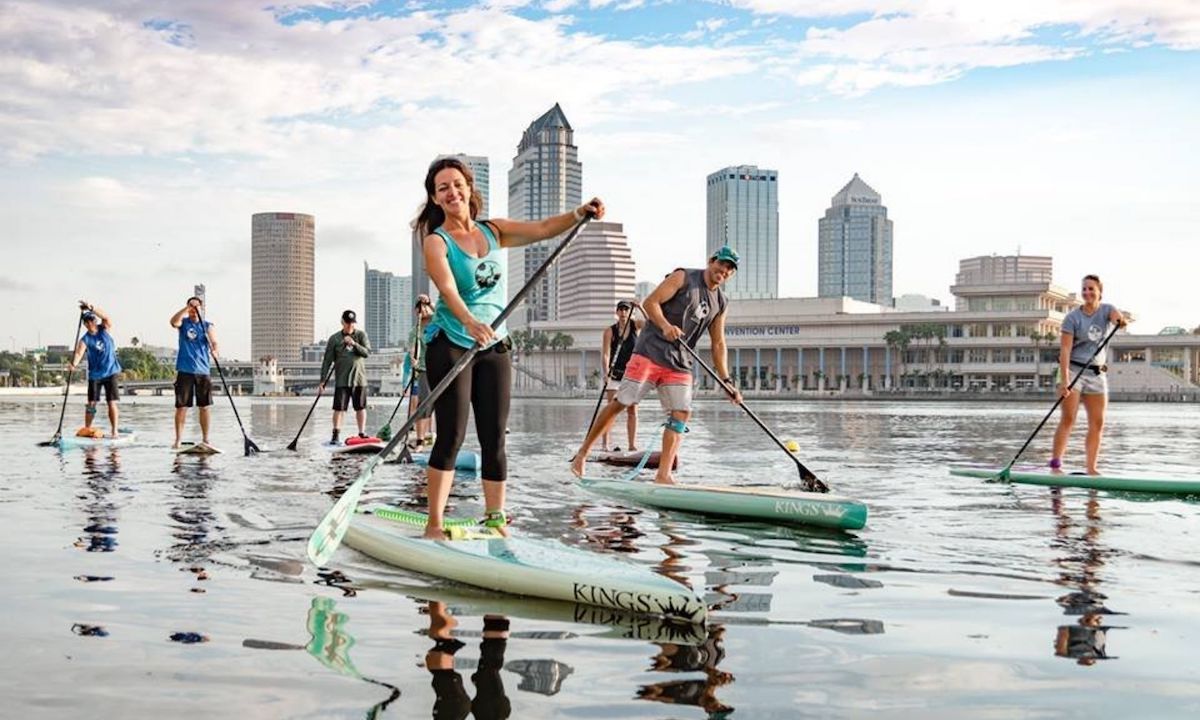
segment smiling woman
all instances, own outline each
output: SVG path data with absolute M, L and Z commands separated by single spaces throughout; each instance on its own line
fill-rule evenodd
M 481 205 L 471 170 L 458 158 L 448 157 L 434 161 L 425 178 L 426 202 L 416 222 L 428 275 L 440 291 L 436 307 L 425 334 L 427 345 L 426 369 L 430 386 L 436 387 L 475 345 L 480 349 L 435 402 L 437 435 L 428 463 L 429 511 L 426 538 L 443 538 L 443 511 L 453 479 L 455 460 L 465 436 L 468 413 L 473 408 L 482 456 L 482 474 L 486 505 L 485 524 L 506 534 L 507 519 L 504 511 L 507 468 L 505 441 L 511 386 L 510 342 L 504 322 L 493 329 L 491 324 L 501 317 L 508 301 L 506 248 L 528 245 L 558 235 L 587 216 L 603 218 L 604 206 L 598 198 L 572 211 L 534 223 L 497 219 L 476 222 Z

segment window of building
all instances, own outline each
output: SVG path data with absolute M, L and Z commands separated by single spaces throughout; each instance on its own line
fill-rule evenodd
M 988 359 L 987 349 L 971 349 L 968 354 L 968 362 L 973 363 L 986 363 Z
M 1034 363 L 1035 361 L 1036 354 L 1033 348 L 1017 348 L 1014 352 L 1014 362 L 1021 363 Z
M 998 348 L 992 350 L 992 362 L 997 363 L 1006 363 L 1011 362 L 1012 354 L 1008 348 Z
M 975 338 L 984 337 L 988 337 L 988 325 L 985 323 L 973 323 L 968 326 L 969 336 Z
M 1011 337 L 1013 333 L 1013 329 L 1012 325 L 1005 323 L 997 323 L 992 326 L 993 337 Z

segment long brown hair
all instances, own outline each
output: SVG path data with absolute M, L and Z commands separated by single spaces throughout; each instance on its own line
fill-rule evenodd
M 455 169 L 462 173 L 470 190 L 469 213 L 472 220 L 477 217 L 482 207 L 482 200 L 476 191 L 474 175 L 462 161 L 453 157 L 445 157 L 434 161 L 429 167 L 424 183 L 426 198 L 414 225 L 422 239 L 445 222 L 445 213 L 433 200 L 435 189 L 434 185 L 437 174 L 443 170 L 450 168 Z

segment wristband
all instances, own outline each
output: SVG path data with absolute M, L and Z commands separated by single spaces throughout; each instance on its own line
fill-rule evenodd
M 576 222 L 582 221 L 587 214 L 577 207 L 573 211 L 573 216 Z

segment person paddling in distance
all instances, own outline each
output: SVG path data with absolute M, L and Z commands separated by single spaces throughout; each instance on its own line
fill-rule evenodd
M 174 449 L 179 449 L 188 407 L 197 406 L 202 437 L 201 444 L 209 447 L 210 408 L 212 404 L 211 359 L 218 356 L 218 346 L 211 322 L 201 319 L 202 301 L 194 296 L 188 299 L 187 304 L 170 318 L 169 324 L 178 331 L 178 346 L 176 364 L 177 375 L 175 383 Z
M 692 357 L 677 343 L 685 343 L 693 349 L 705 331 L 709 332 L 713 363 L 734 404 L 741 404 L 741 395 L 728 373 L 724 330 L 727 300 L 720 287 L 736 273 L 739 260 L 738 252 L 724 245 L 712 255 L 704 269 L 675 269 L 642 303 L 650 323 L 639 336 L 615 397 L 602 411 L 572 461 L 571 471 L 578 477 L 584 477 L 587 456 L 597 439 L 608 430 L 617 415 L 655 390 L 668 417 L 664 427 L 660 463 L 655 478 L 655 483 L 670 484 L 675 481 L 671 470 L 690 416 L 693 390 Z
M 476 221 L 481 205 L 470 169 L 456 158 L 440 158 L 430 166 L 424 181 L 426 200 L 414 225 L 422 237 L 422 250 L 428 275 L 440 293 L 432 319 L 426 330 L 426 371 L 430 389 L 438 385 L 462 355 L 476 344 L 482 348 L 435 402 L 436 436 L 427 466 L 429 514 L 424 537 L 443 540 L 444 510 L 453 480 L 455 460 L 465 437 L 468 411 L 473 409 L 482 459 L 481 475 L 485 499 L 484 524 L 507 536 L 505 506 L 506 456 L 505 439 L 510 400 L 512 375 L 509 334 L 503 323 L 494 332 L 490 325 L 502 313 L 507 301 L 507 248 L 524 246 L 560 235 L 589 214 L 598 220 L 604 216 L 604 204 L 596 198 L 570 212 L 533 222 L 498 219 Z
M 426 330 L 433 317 L 433 304 L 428 295 L 421 293 L 417 297 L 414 309 L 415 321 L 409 337 L 409 355 L 414 376 L 411 382 L 410 398 L 408 415 L 412 416 L 416 411 L 422 398 L 426 396 L 428 388 L 425 372 L 426 345 L 424 338 Z M 415 428 L 416 440 L 409 445 L 413 450 L 421 450 L 430 439 L 430 413 L 426 413 L 416 419 Z
M 632 356 L 639 332 L 642 327 L 642 321 L 632 319 L 632 310 L 636 303 L 625 299 L 617 303 L 615 311 L 617 322 L 607 328 L 603 334 L 601 348 L 601 367 L 607 369 L 611 368 L 606 379 L 605 399 L 611 402 L 615 396 L 629 361 Z M 627 451 L 637 451 L 636 442 L 638 417 L 636 402 L 626 408 Z M 602 449 L 609 450 L 609 431 L 602 435 Z
M 84 301 L 79 302 L 86 331 L 77 344 L 72 361 L 67 366 L 72 372 L 86 352 L 88 363 L 88 380 L 84 427 L 81 433 L 93 437 L 101 437 L 102 431 L 92 429 L 97 407 L 102 389 L 105 396 L 112 438 L 119 438 L 118 418 L 119 414 L 118 406 L 119 396 L 117 378 L 122 369 L 116 355 L 116 344 L 110 333 L 112 321 L 104 311 Z
M 1085 444 L 1086 458 L 1086 472 L 1090 475 L 1100 475 L 1097 467 L 1108 397 L 1106 347 L 1092 358 L 1108 333 L 1110 323 L 1124 328 L 1129 320 L 1111 304 L 1101 302 L 1104 287 L 1098 276 L 1089 274 L 1083 278 L 1081 292 L 1083 304 L 1069 312 L 1062 322 L 1059 365 L 1057 377 L 1057 391 L 1063 398 L 1059 423 L 1054 436 L 1053 451 L 1049 466 L 1053 471 L 1060 471 L 1071 431 L 1075 422 L 1079 406 L 1082 402 L 1087 414 L 1088 427 Z M 1083 371 L 1074 389 L 1067 389 L 1075 372 Z
M 330 336 L 327 342 L 320 376 L 324 378 L 332 365 L 335 375 L 335 388 L 333 404 L 331 445 L 339 443 L 340 428 L 345 411 L 352 403 L 354 410 L 359 439 L 366 439 L 365 429 L 367 393 L 366 359 L 370 353 L 370 343 L 366 332 L 356 328 L 356 313 L 348 308 L 341 315 L 341 329 Z M 326 383 L 322 381 L 319 390 L 324 391 Z

